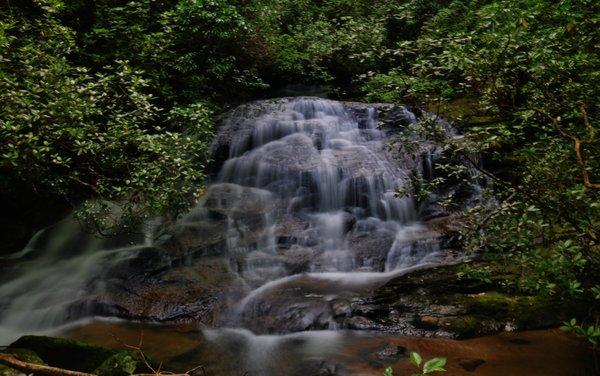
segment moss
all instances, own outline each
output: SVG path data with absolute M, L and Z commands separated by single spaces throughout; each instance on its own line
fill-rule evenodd
M 440 328 L 456 334 L 457 338 L 471 338 L 477 336 L 492 334 L 504 329 L 507 323 L 488 318 L 486 316 L 466 314 L 468 315 L 444 317 L 440 321 Z
M 440 322 L 440 326 L 446 330 L 456 333 L 460 338 L 472 337 L 477 335 L 482 332 L 482 326 L 483 318 L 469 315 L 464 316 L 456 316 L 443 318 Z
M 113 355 L 105 360 L 93 373 L 102 376 L 126 376 L 140 371 L 147 372 L 145 364 L 140 354 L 136 352 L 127 350 L 123 350 Z
M 14 354 L 19 359 L 26 362 L 31 363 L 43 365 L 46 363 L 33 351 L 27 349 L 17 348 L 10 348 L 3 351 L 3 353 Z M 4 365 L 0 364 L 0 376 L 13 376 L 22 375 L 22 372 Z
M 486 115 L 485 112 L 477 98 L 467 97 L 460 97 L 447 102 L 440 103 L 439 108 L 437 103 L 431 103 L 427 108 L 428 111 L 435 113 L 439 112 L 440 116 L 453 121 L 461 121 L 461 123 L 466 123 L 470 125 L 483 124 L 487 124 L 497 122 L 497 119 L 492 116 Z
M 478 315 L 504 322 L 510 322 L 522 329 L 529 328 L 538 328 L 555 325 L 572 316 L 578 315 L 579 309 L 579 304 L 575 301 L 565 301 L 546 296 L 510 295 L 500 292 L 492 291 L 478 294 L 470 297 L 466 302 L 465 306 L 467 314 Z
M 52 366 L 83 372 L 92 372 L 106 359 L 115 354 L 119 350 L 112 350 L 68 339 L 57 338 L 41 336 L 22 336 L 8 348 L 24 348 L 35 352 L 43 361 Z
M 418 329 L 426 331 L 440 331 L 453 334 L 460 338 L 464 338 L 495 333 L 507 329 L 536 329 L 557 326 L 573 317 L 580 318 L 586 315 L 586 303 L 549 296 L 533 296 L 517 292 L 515 288 L 519 277 L 518 273 L 497 260 L 493 261 L 479 259 L 465 264 L 450 265 L 415 271 L 394 279 L 377 290 L 374 303 L 386 308 L 380 311 L 385 318 L 378 320 L 385 325 L 394 325 L 396 329 L 405 327 L 407 322 Z M 395 317 L 390 319 L 387 312 L 395 311 Z
M 424 329 L 435 330 L 439 328 L 439 323 L 440 319 L 438 317 L 426 315 L 423 315 L 416 318 L 413 323 L 418 327 Z
M 26 362 L 31 363 L 43 365 L 47 364 L 34 352 L 28 349 L 20 348 L 7 348 L 3 353 L 13 354 L 19 359 Z
M 0 364 L 0 376 L 18 376 L 23 375 L 23 373 L 19 371 L 9 367 L 2 364 Z
M 39 336 L 25 336 L 20 338 L 9 347 L 6 352 L 19 354 L 20 359 L 40 364 L 47 364 L 51 366 L 82 372 L 92 373 L 102 376 L 125 376 L 137 372 L 149 372 L 141 356 L 137 351 L 127 350 L 109 349 L 68 339 Z M 15 376 L 9 373 L 1 376 Z
M 514 310 L 517 298 L 496 292 L 484 292 L 468 298 L 466 304 L 466 308 L 469 313 L 482 315 L 497 318 L 502 318 Z

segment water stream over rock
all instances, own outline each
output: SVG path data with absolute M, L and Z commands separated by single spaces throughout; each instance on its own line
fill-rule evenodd
M 270 348 L 286 341 L 306 341 L 310 351 L 318 353 L 321 347 L 337 346 L 337 329 L 382 329 L 355 312 L 369 308 L 362 299 L 385 282 L 410 271 L 448 261 L 449 252 L 439 239 L 441 235 L 424 221 L 441 214 L 433 199 L 418 203 L 411 197 L 398 197 L 397 189 L 410 190 L 411 176 L 433 177 L 435 160 L 441 148 L 433 142 L 421 141 L 417 152 L 401 154 L 389 150 L 387 140 L 418 118 L 405 107 L 338 102 L 315 98 L 288 98 L 255 102 L 238 107 L 221 118 L 213 146 L 214 177 L 197 205 L 173 226 L 152 226 L 140 236 L 121 239 L 100 239 L 81 232 L 71 218 L 38 234 L 15 261 L 4 260 L 5 276 L 0 279 L 0 335 L 4 343 L 23 333 L 50 330 L 90 316 L 116 317 L 164 322 L 195 322 L 211 328 L 203 334 L 207 341 L 224 345 L 233 341 L 252 350 L 250 367 L 268 374 Z

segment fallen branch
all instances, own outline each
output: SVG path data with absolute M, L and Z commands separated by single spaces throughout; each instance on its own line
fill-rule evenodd
M 16 355 L 8 353 L 0 353 L 0 363 L 28 374 L 33 374 L 45 376 L 98 376 L 90 373 L 76 371 L 45 365 L 27 362 L 19 359 Z M 144 364 L 151 372 L 149 373 L 137 373 L 130 376 L 190 376 L 198 370 L 202 371 L 202 375 L 206 375 L 203 365 L 191 369 L 183 373 L 175 373 L 167 371 L 162 371 L 162 362 L 157 369 L 153 368 L 142 350 L 143 340 L 143 331 L 141 331 L 139 344 L 136 346 L 126 344 L 113 335 L 114 338 L 128 348 L 136 351 L 140 356 Z
M 83 372 L 73 371 L 55 367 L 26 362 L 18 359 L 15 355 L 6 353 L 0 353 L 0 362 L 10 367 L 23 372 L 26 374 L 32 374 L 50 376 L 97 376 L 92 374 Z
M 33 374 L 47 376 L 98 376 L 90 373 L 69 370 L 61 368 L 27 362 L 19 359 L 15 355 L 7 353 L 0 353 L 0 363 L 4 364 L 17 370 L 21 371 L 26 374 Z M 197 367 L 182 374 L 167 372 L 162 372 L 159 370 L 154 373 L 144 373 L 134 374 L 130 376 L 190 376 L 190 374 L 202 367 Z
M 193 368 L 183 373 L 175 373 L 167 371 L 162 371 L 162 361 L 159 365 L 157 369 L 153 368 L 142 349 L 143 345 L 144 334 L 142 329 L 140 332 L 140 338 L 139 342 L 137 346 L 130 345 L 122 341 L 117 337 L 115 335 L 111 334 L 113 338 L 127 348 L 134 350 L 139 354 L 142 360 L 147 368 L 153 372 L 147 375 L 160 376 L 190 376 L 197 371 L 201 370 L 204 376 L 206 374 L 203 366 L 201 365 Z M 131 375 L 134 376 L 148 376 L 144 374 L 138 375 Z

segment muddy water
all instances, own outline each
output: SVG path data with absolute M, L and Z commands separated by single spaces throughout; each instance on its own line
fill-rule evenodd
M 122 343 L 137 344 L 143 331 L 143 349 L 159 361 L 165 362 L 164 368 L 173 371 L 184 371 L 202 364 L 207 375 L 258 375 L 266 371 L 274 375 L 380 375 L 387 366 L 393 367 L 395 375 L 408 375 L 415 371 L 408 359 L 408 352 L 416 351 L 426 359 L 436 356 L 448 357 L 445 375 L 512 376 L 578 376 L 597 375 L 593 369 L 593 355 L 586 343 L 555 329 L 509 333 L 461 341 L 444 339 L 414 338 L 345 331 L 318 331 L 276 336 L 255 336 L 249 333 L 232 329 L 227 340 L 220 339 L 218 346 L 208 331 L 203 332 L 191 326 L 154 326 L 123 322 L 110 322 L 96 321 L 62 332 L 63 336 L 108 347 L 122 347 Z M 246 359 L 244 354 L 252 354 L 254 359 Z M 223 336 L 223 330 L 218 335 Z

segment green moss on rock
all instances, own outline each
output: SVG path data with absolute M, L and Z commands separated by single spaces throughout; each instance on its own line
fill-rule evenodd
M 2 364 L 0 364 L 0 376 L 18 376 L 23 375 L 23 373 L 19 371 L 9 367 Z
M 3 353 L 13 354 L 19 359 L 26 362 L 31 363 L 42 365 L 47 364 L 33 351 L 28 349 L 20 348 L 7 348 Z
M 513 270 L 497 261 L 477 260 L 464 264 L 449 265 L 415 271 L 393 279 L 376 291 L 372 302 L 379 307 L 377 321 L 393 330 L 406 332 L 412 335 L 423 335 L 428 332 L 433 332 L 437 335 L 462 338 L 491 334 L 504 330 L 521 330 L 554 327 L 571 318 L 585 316 L 585 304 L 576 300 L 544 295 L 532 296 L 515 290 L 519 275 Z
M 68 339 L 48 337 L 44 336 L 22 336 L 8 348 L 22 348 L 30 350 L 34 352 L 45 362 L 49 365 L 56 367 L 83 372 L 91 372 L 101 365 L 103 361 L 117 352 L 117 350 L 112 350 Z
M 9 348 L 2 352 L 4 353 L 13 354 L 20 360 L 30 363 L 45 365 L 44 361 L 34 352 L 30 350 L 26 349 L 18 348 Z M 0 376 L 14 376 L 23 375 L 22 372 L 2 364 L 0 364 Z
M 21 351 L 27 351 L 31 356 L 35 355 L 39 361 L 52 366 L 81 372 L 94 373 L 101 376 L 124 376 L 136 372 L 148 372 L 139 352 L 128 350 L 121 350 L 109 349 L 89 344 L 68 339 L 40 336 L 23 336 L 9 346 L 6 352 Z
M 93 373 L 100 376 L 124 376 L 132 374 L 138 371 L 142 371 L 146 372 L 148 371 L 140 354 L 136 352 L 127 350 L 123 350 L 113 355 L 105 360 Z

